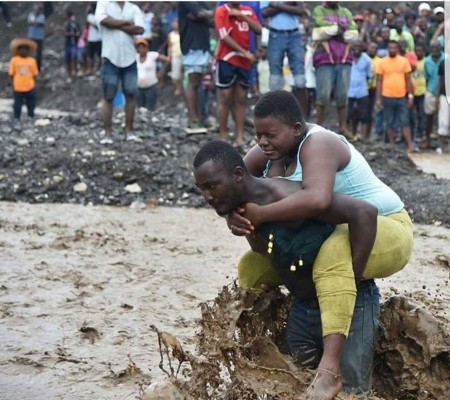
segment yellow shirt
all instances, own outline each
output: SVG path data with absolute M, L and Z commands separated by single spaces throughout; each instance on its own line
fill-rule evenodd
M 38 67 L 35 59 L 31 57 L 14 56 L 10 62 L 8 74 L 13 78 L 13 87 L 14 91 L 19 92 L 27 92 L 32 90 L 35 86 L 35 78 L 38 74 Z
M 370 58 L 371 62 L 372 77 L 369 79 L 368 80 L 368 89 L 376 89 L 376 67 L 381 59 L 383 58 L 376 56 L 374 58 Z
M 411 77 L 414 87 L 414 95 L 416 96 L 420 96 L 425 95 L 426 91 L 426 82 L 425 78 L 424 71 L 425 58 L 422 59 L 417 61 L 416 69 L 412 72 Z

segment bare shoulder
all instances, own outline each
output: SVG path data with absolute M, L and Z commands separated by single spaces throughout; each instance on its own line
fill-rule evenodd
M 262 176 L 266 166 L 267 159 L 261 149 L 258 145 L 254 145 L 247 153 L 244 158 L 244 162 L 248 170 L 252 175 L 257 176 Z

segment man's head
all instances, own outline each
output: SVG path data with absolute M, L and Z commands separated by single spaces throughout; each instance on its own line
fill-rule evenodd
M 33 13 L 36 15 L 38 15 L 42 13 L 43 8 L 42 4 L 38 3 L 33 6 Z
M 422 32 L 425 32 L 427 29 L 427 22 L 426 18 L 422 17 L 421 17 L 416 20 L 416 24 Z
M 381 28 L 381 36 L 384 42 L 388 41 L 390 37 L 390 30 L 389 26 L 385 25 Z
M 136 44 L 137 52 L 141 55 L 146 55 L 149 49 L 149 44 L 147 40 L 143 38 L 140 38 L 136 40 Z
M 378 44 L 375 42 L 371 42 L 368 47 L 367 52 L 368 55 L 372 58 L 374 58 L 377 54 L 378 48 Z
M 388 7 L 384 9 L 384 14 L 388 24 L 389 24 L 394 21 L 395 16 L 393 8 L 389 7 Z
M 403 30 L 404 23 L 404 19 L 402 17 L 398 17 L 394 20 L 394 24 L 393 26 L 395 30 L 396 30 L 398 34 L 401 34 Z
M 67 21 L 69 21 L 73 16 L 74 15 L 72 10 L 70 9 L 66 9 L 65 13 L 64 14 L 64 19 Z
M 360 39 L 358 39 L 354 41 L 351 46 L 353 55 L 358 58 L 361 54 L 362 53 L 364 44 L 362 40 Z
M 434 20 L 439 23 L 443 22 L 444 20 L 444 11 L 445 11 L 443 7 L 439 6 L 439 7 L 434 8 L 433 12 L 434 16 Z
M 425 19 L 429 18 L 429 17 L 431 13 L 431 6 L 427 3 L 421 3 L 418 7 L 418 11 L 420 16 L 425 18 Z
M 433 57 L 438 58 L 436 57 L 440 57 L 441 53 L 441 44 L 436 40 L 432 40 L 430 43 L 430 52 L 432 56 Z
M 360 14 L 356 14 L 353 19 L 357 26 L 358 26 L 358 30 L 361 30 L 363 26 L 364 22 L 364 16 Z
M 412 28 L 417 18 L 417 16 L 412 12 L 407 12 L 405 16 L 405 21 L 406 25 L 408 28 Z
M 19 56 L 24 57 L 28 57 L 30 54 L 30 47 L 24 44 L 25 45 L 21 45 L 17 47 L 19 48 L 17 49 Z
M 202 191 L 205 201 L 214 208 L 218 215 L 222 216 L 230 213 L 239 206 L 246 201 L 245 196 L 245 178 L 248 174 L 243 160 L 238 151 L 229 144 L 219 140 L 214 140 L 204 145 L 196 155 L 193 163 L 195 184 Z
M 418 59 L 418 60 L 422 60 L 425 56 L 424 44 L 423 46 L 423 44 L 419 42 L 420 43 L 416 43 L 415 48 L 415 53 Z
M 388 44 L 388 51 L 389 57 L 393 58 L 397 56 L 399 52 L 399 45 L 397 41 L 391 40 L 390 40 Z
M 326 1 L 325 3 L 324 1 L 324 6 L 328 8 L 334 9 L 338 9 L 339 7 L 338 1 Z
M 403 55 L 406 53 L 407 47 L 407 43 L 405 39 L 401 38 L 398 41 L 399 52 L 402 56 Z

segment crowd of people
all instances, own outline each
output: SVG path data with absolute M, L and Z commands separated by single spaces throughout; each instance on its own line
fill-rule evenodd
M 125 9 L 129 8 L 128 2 L 118 2 L 121 12 L 115 14 L 124 24 L 104 22 L 104 8 L 109 6 L 107 1 L 87 4 L 83 21 L 77 18 L 68 6 L 61 31 L 65 36 L 64 58 L 69 82 L 77 76 L 101 74 L 105 100 L 110 103 L 111 92 L 128 100 L 126 132 L 131 131 L 135 105 L 153 111 L 157 105 L 158 90 L 169 78 L 174 84 L 174 95 L 186 101 L 188 123 L 187 134 L 206 133 L 212 126 L 208 104 L 215 95 L 218 102 L 216 117 L 221 140 L 229 140 L 228 122 L 230 110 L 234 119 L 234 146 L 245 154 L 244 126 L 247 98 L 260 96 L 268 90 L 291 89 L 308 116 L 314 117 L 319 125 L 326 125 L 328 112 L 332 104 L 336 105 L 339 132 L 351 140 L 384 140 L 392 144 L 404 141 L 409 152 L 431 148 L 437 132 L 440 139 L 436 152 L 446 151 L 449 126 L 449 111 L 445 93 L 444 8 L 439 6 L 433 8 L 427 3 L 405 2 L 379 10 L 362 8 L 353 13 L 338 2 L 326 2 L 309 10 L 307 2 L 218 2 L 214 11 L 204 2 L 186 2 L 142 3 L 134 7 L 133 20 L 124 21 Z M 50 13 L 38 2 L 27 17 L 28 37 L 36 43 L 35 59 L 41 71 L 46 19 Z M 105 89 L 111 57 L 127 58 L 112 64 L 120 69 L 136 64 L 132 69 L 133 80 L 125 83 L 121 69 L 115 77 L 117 81 L 106 94 Z M 104 107 L 105 143 L 110 143 L 109 107 Z M 127 137 L 133 140 L 138 137 L 131 132 Z M 133 25 L 141 29 L 130 30 Z M 4 13 L 10 22 L 9 13 Z
M 59 30 L 65 35 L 64 58 L 69 83 L 77 76 L 101 75 L 105 101 L 110 102 L 121 96 L 125 98 L 127 118 L 127 138 L 140 139 L 131 132 L 135 105 L 153 111 L 157 105 L 158 89 L 170 79 L 174 86 L 174 95 L 186 102 L 188 122 L 187 134 L 206 133 L 211 127 L 210 101 L 216 96 L 218 104 L 216 117 L 221 140 L 228 140 L 230 110 L 234 119 L 234 146 L 245 154 L 244 126 L 247 98 L 257 97 L 269 90 L 290 88 L 309 117 L 314 117 L 319 125 L 326 125 L 331 105 L 336 105 L 339 132 L 351 140 L 384 140 L 393 144 L 405 141 L 408 152 L 435 147 L 439 154 L 446 150 L 449 127 L 449 109 L 445 91 L 444 8 L 440 6 L 433 8 L 427 3 L 403 3 L 381 10 L 361 9 L 353 13 L 337 2 L 326 2 L 309 10 L 307 2 L 218 2 L 214 11 L 205 2 L 167 2 L 157 5 L 150 2 L 136 5 L 133 20 L 127 23 L 140 28 L 131 32 L 128 26 L 101 22 L 109 2 L 87 3 L 84 20 L 77 19 L 69 6 L 65 13 L 63 26 Z M 36 3 L 27 17 L 28 37 L 37 45 L 27 49 L 36 59 L 38 70 L 42 70 L 46 20 L 52 11 L 46 4 Z M 126 65 L 121 61 L 112 62 L 118 69 L 114 84 L 105 91 L 111 57 L 126 58 Z M 104 144 L 112 142 L 108 107 L 104 109 L 105 133 Z M 125 83 L 121 69 L 133 65 L 132 80 Z M 122 10 L 118 15 L 123 19 L 128 2 L 117 2 Z M 35 97 L 32 92 L 15 98 Z M 436 132 L 440 140 L 437 148 L 434 144 Z M 14 84 L 14 92 L 23 93 L 21 88 Z M 18 48 L 14 48 L 14 56 L 18 57 Z M 4 13 L 10 23 L 9 12 Z M 118 48 L 116 43 L 127 43 Z

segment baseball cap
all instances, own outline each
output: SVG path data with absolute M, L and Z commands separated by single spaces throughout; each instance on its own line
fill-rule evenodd
M 135 42 L 136 46 L 140 44 L 144 44 L 148 49 L 149 45 L 149 44 L 147 40 L 143 38 L 137 38 Z
M 355 21 L 363 21 L 364 19 L 364 17 L 362 15 L 358 14 L 354 16 L 353 19 Z
M 431 10 L 431 6 L 427 3 L 421 3 L 418 7 L 418 11 L 426 10 L 430 11 Z
M 433 12 L 435 15 L 439 13 L 443 13 L 444 15 L 444 10 L 445 12 L 444 8 L 439 6 L 439 7 L 434 8 L 433 11 Z
M 384 12 L 385 14 L 392 13 L 394 12 L 392 8 L 390 7 L 388 7 L 384 9 Z

